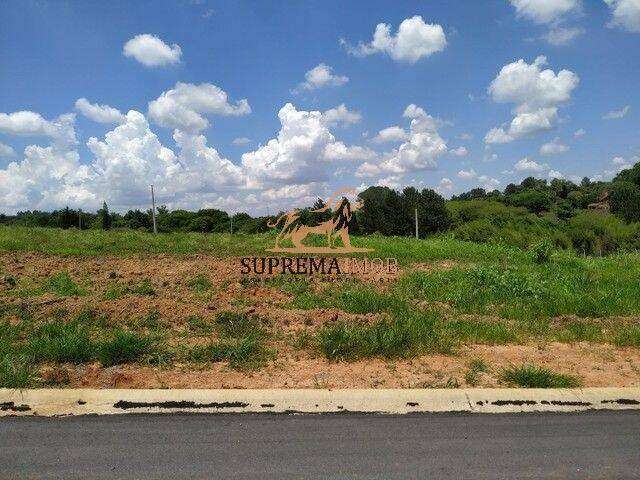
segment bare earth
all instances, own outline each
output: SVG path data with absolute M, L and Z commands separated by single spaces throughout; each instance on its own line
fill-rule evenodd
M 291 334 L 304 330 L 312 331 L 326 322 L 353 319 L 370 322 L 376 316 L 348 314 L 335 309 L 291 310 L 283 307 L 292 297 L 283 291 L 258 285 L 242 286 L 239 259 L 221 259 L 204 256 L 179 257 L 167 255 L 138 257 L 88 258 L 53 256 L 30 253 L 2 253 L 0 257 L 1 274 L 15 277 L 22 288 L 66 269 L 75 281 L 90 293 L 82 297 L 60 297 L 50 294 L 23 298 L 7 295 L 8 286 L 0 283 L 0 299 L 4 302 L 24 305 L 40 316 L 61 308 L 74 313 L 90 308 L 106 315 L 110 323 L 126 325 L 132 318 L 139 318 L 157 310 L 169 334 L 169 343 L 205 343 L 209 338 L 187 336 L 186 318 L 196 315 L 209 320 L 219 311 L 236 309 L 257 314 L 273 334 L 270 346 L 277 351 L 276 358 L 258 370 L 245 372 L 231 369 L 224 363 L 201 365 L 174 364 L 169 368 L 128 365 L 104 368 L 98 364 L 43 367 L 55 376 L 63 372 L 70 380 L 68 387 L 139 388 L 405 388 L 466 386 L 464 376 L 472 359 L 483 359 L 490 367 L 490 371 L 479 375 L 477 387 L 498 387 L 497 373 L 505 366 L 530 362 L 561 372 L 579 375 L 586 386 L 640 386 L 640 349 L 620 348 L 606 344 L 580 343 L 573 344 L 553 343 L 497 346 L 469 345 L 463 347 L 454 355 L 427 355 L 412 359 L 388 361 L 377 359 L 354 362 L 331 362 L 306 350 L 298 350 L 291 345 Z M 105 300 L 104 295 L 110 284 L 135 285 L 146 279 L 150 280 L 156 296 L 127 295 L 116 300 Z M 209 292 L 198 294 L 189 289 L 188 280 L 199 274 L 205 275 L 213 285 Z M 421 269 L 451 269 L 452 262 L 415 265 Z

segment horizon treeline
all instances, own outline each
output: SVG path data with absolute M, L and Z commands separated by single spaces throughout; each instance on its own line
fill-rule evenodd
M 556 248 L 572 249 L 585 254 L 604 254 L 616 251 L 640 250 L 640 162 L 619 173 L 613 180 L 594 182 L 586 177 L 578 184 L 565 179 L 546 180 L 528 177 L 518 184 L 509 184 L 503 191 L 475 188 L 446 200 L 434 190 L 407 187 L 400 191 L 380 186 L 371 187 L 358 194 L 363 206 L 352 215 L 349 232 L 354 235 L 415 236 L 416 215 L 420 237 L 448 231 L 458 239 L 484 243 L 496 243 L 528 248 L 537 243 L 545 242 Z M 110 211 L 106 203 L 95 214 L 67 208 L 46 212 L 36 210 L 19 212 L 15 215 L 0 214 L 0 224 L 34 227 L 97 229 L 127 229 L 153 231 L 151 210 L 130 210 L 123 214 Z M 164 205 L 156 209 L 158 231 L 162 233 L 177 232 L 194 232 L 211 233 L 230 232 L 250 234 L 270 231 L 268 224 L 280 215 L 253 217 L 246 213 L 237 213 L 231 216 L 222 210 L 209 208 L 196 211 L 170 210 Z M 314 213 L 326 205 L 319 198 L 313 206 L 299 209 L 302 223 L 323 221 L 330 212 Z

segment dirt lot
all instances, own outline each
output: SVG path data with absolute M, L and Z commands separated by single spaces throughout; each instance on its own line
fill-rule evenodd
M 187 318 L 210 319 L 220 311 L 235 310 L 257 315 L 270 333 L 269 345 L 275 356 L 258 369 L 231 369 L 226 362 L 198 364 L 176 361 L 159 367 L 133 363 L 105 368 L 96 362 L 82 364 L 46 365 L 40 368 L 45 377 L 65 377 L 64 386 L 74 387 L 163 388 L 403 388 L 434 387 L 451 388 L 468 385 L 469 364 L 473 360 L 483 359 L 488 368 L 476 376 L 473 383 L 479 387 L 497 387 L 499 372 L 506 366 L 531 362 L 561 372 L 581 376 L 584 386 L 640 386 L 640 349 L 632 347 L 616 347 L 610 344 L 541 342 L 501 345 L 464 345 L 451 355 L 426 355 L 408 359 L 388 360 L 376 358 L 351 362 L 331 362 L 312 349 L 299 348 L 291 338 L 303 331 L 313 332 L 322 325 L 340 320 L 369 322 L 376 318 L 375 314 L 349 314 L 333 308 L 303 310 L 287 308 L 293 296 L 285 290 L 247 282 L 240 273 L 239 259 L 223 259 L 200 256 L 177 257 L 173 256 L 95 258 L 54 256 L 30 253 L 2 253 L 0 259 L 4 281 L 0 287 L 0 302 L 29 310 L 35 318 L 47 318 L 64 309 L 71 315 L 90 309 L 100 313 L 110 325 L 130 326 L 132 320 L 156 311 L 169 345 L 190 345 L 208 341 L 206 335 L 188 335 Z M 67 271 L 73 280 L 87 294 L 80 296 L 62 296 L 49 292 L 23 293 L 60 271 Z M 147 293 L 108 295 L 115 287 L 135 289 L 140 284 L 146 285 Z M 415 265 L 422 270 L 451 268 L 451 262 Z M 209 280 L 198 289 L 193 279 Z M 385 284 L 376 282 L 377 288 L 385 289 Z

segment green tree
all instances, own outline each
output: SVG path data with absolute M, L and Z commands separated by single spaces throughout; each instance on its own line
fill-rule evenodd
M 640 189 L 636 184 L 629 181 L 614 181 L 609 190 L 611 211 L 619 215 L 627 222 L 636 222 L 640 221 Z
M 98 219 L 101 230 L 110 230 L 112 226 L 112 219 L 106 201 L 105 201 L 102 208 L 98 212 Z

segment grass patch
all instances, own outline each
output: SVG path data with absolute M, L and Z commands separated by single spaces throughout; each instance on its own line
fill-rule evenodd
M 634 347 L 640 347 L 640 325 L 632 325 L 626 324 L 622 325 L 618 328 L 613 340 L 613 343 L 618 346 L 625 347 L 629 346 Z
M 602 325 L 594 322 L 574 321 L 564 326 L 557 334 L 558 341 L 569 343 L 584 341 L 587 342 L 602 342 L 605 340 Z
M 197 346 L 192 349 L 190 353 L 190 359 L 195 362 L 214 362 L 227 361 L 230 368 L 238 369 L 249 369 L 256 368 L 262 364 L 270 357 L 268 350 L 264 347 L 264 335 L 260 332 L 254 332 L 239 338 L 226 339 L 206 345 Z
M 0 388 L 31 388 L 37 386 L 37 380 L 35 367 L 28 357 L 7 355 L 0 359 Z
M 578 377 L 566 374 L 556 373 L 546 368 L 537 366 L 530 364 L 526 364 L 519 366 L 512 366 L 503 370 L 500 378 L 504 382 L 509 385 L 527 388 L 576 388 L 581 386 L 582 382 Z
M 455 344 L 450 337 L 445 336 L 439 326 L 438 316 L 433 312 L 416 312 L 409 312 L 392 319 L 382 319 L 370 324 L 340 322 L 322 327 L 316 335 L 318 348 L 325 357 L 332 360 L 343 360 L 352 361 L 357 359 L 374 357 L 393 358 L 410 356 L 428 352 L 435 353 L 450 353 Z
M 47 278 L 43 285 L 46 290 L 59 296 L 83 296 L 87 294 L 87 292 L 76 284 L 72 279 L 67 271 L 62 271 Z
M 126 286 L 116 282 L 108 284 L 106 292 L 104 296 L 106 300 L 116 300 L 121 298 L 128 294 L 129 290 Z
M 267 248 L 272 248 L 275 240 L 275 233 L 244 235 L 221 233 L 210 233 L 206 234 L 186 232 L 169 233 L 156 235 L 145 232 L 130 230 L 84 230 L 12 226 L 4 225 L 0 227 L 0 251 L 30 251 L 52 254 L 92 256 L 170 253 L 180 255 L 202 253 L 223 258 L 249 256 L 264 254 Z M 380 258 L 397 258 L 401 266 L 414 262 L 425 262 L 452 259 L 469 262 L 490 261 L 530 262 L 528 254 L 520 249 L 498 245 L 481 244 L 453 239 L 451 235 L 435 236 L 425 240 L 402 237 L 386 237 L 372 235 L 368 237 L 351 236 L 354 246 L 372 248 Z
M 149 279 L 144 279 L 138 283 L 128 287 L 128 293 L 139 296 L 155 296 L 156 293 Z
M 635 315 L 640 313 L 640 262 L 629 262 L 628 256 L 624 256 L 601 259 L 582 259 L 558 256 L 559 260 L 544 264 L 479 265 L 469 268 L 457 268 L 445 271 L 414 272 L 402 278 L 394 288 L 395 295 L 423 299 L 428 301 L 446 303 L 462 313 L 489 315 L 495 315 L 518 320 L 530 320 L 542 317 L 549 318 L 566 315 L 576 315 L 580 317 L 605 317 L 617 315 Z
M 290 305 L 290 307 L 304 309 L 327 308 L 337 308 L 349 313 L 361 314 L 400 311 L 406 308 L 406 301 L 396 295 L 392 295 L 384 292 L 380 292 L 369 286 L 359 285 L 349 285 L 338 288 L 327 288 L 320 292 L 316 293 L 306 290 L 297 296 Z
M 225 311 L 217 314 L 215 318 L 215 324 L 217 329 L 220 333 L 223 336 L 236 338 L 246 336 L 253 332 L 261 329 L 258 318 L 257 317 L 238 312 Z
M 206 275 L 202 274 L 199 274 L 187 280 L 187 285 L 193 292 L 201 294 L 209 291 L 212 287 L 212 283 Z
M 111 337 L 101 342 L 98 348 L 98 358 L 104 366 L 110 366 L 137 362 L 141 360 L 145 357 L 149 358 L 159 351 L 157 339 L 146 335 L 122 330 L 116 330 Z
M 257 368 L 272 356 L 265 344 L 267 334 L 257 317 L 238 312 L 226 311 L 217 314 L 214 323 L 214 327 L 221 339 L 211 343 L 194 347 L 188 353 L 189 360 L 199 363 L 204 362 L 212 362 L 227 361 L 230 367 L 236 369 L 248 369 Z
M 190 332 L 199 335 L 207 335 L 213 333 L 215 328 L 215 324 L 214 322 L 197 315 L 192 315 L 186 318 L 186 324 Z
M 46 361 L 62 363 L 73 363 L 77 364 L 89 361 L 94 353 L 95 346 L 90 337 L 89 328 L 77 321 L 66 321 L 59 319 L 39 326 L 32 334 L 27 349 L 34 361 Z
M 519 343 L 520 339 L 515 328 L 504 322 L 472 320 L 457 320 L 446 323 L 443 327 L 444 334 L 462 342 L 478 344 L 496 344 L 501 345 L 511 343 Z

